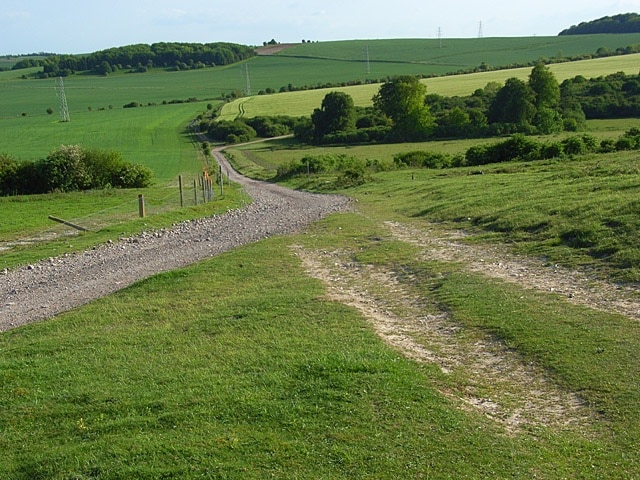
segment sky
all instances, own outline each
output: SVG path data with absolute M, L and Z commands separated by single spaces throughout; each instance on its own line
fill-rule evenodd
M 416 38 L 469 38 L 479 37 L 554 36 L 564 29 L 581 22 L 628 12 L 640 13 L 640 0 L 538 0 L 534 1 L 508 0 L 324 0 L 206 0 L 62 0 L 58 2 L 41 0 L 2 0 L 0 7 L 0 55 L 44 52 L 76 54 L 139 43 L 172 42 L 230 42 L 248 45 L 260 45 L 273 39 L 281 43 L 295 43 L 304 40 L 321 41 L 363 39 Z

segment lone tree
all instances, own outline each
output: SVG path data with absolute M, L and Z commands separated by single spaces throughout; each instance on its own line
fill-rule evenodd
M 560 87 L 554 75 L 547 66 L 539 62 L 532 70 L 529 77 L 529 85 L 535 94 L 535 104 L 537 108 L 547 107 L 555 109 L 559 107 L 560 101 Z
M 536 112 L 535 101 L 535 94 L 529 85 L 525 82 L 517 78 L 513 77 L 506 80 L 505 85 L 498 91 L 496 96 L 490 106 L 488 115 L 490 123 L 513 124 L 518 131 L 527 131 L 531 125 Z
M 354 103 L 352 97 L 346 93 L 334 91 L 327 94 L 324 98 L 320 108 L 316 108 L 311 116 L 314 132 L 314 138 L 320 139 L 327 135 L 343 131 L 347 131 L 354 130 L 356 125 L 356 115 Z
M 435 124 L 435 120 L 425 102 L 427 90 L 425 85 L 420 82 L 415 76 L 399 76 L 383 84 L 378 92 L 373 98 L 374 107 L 390 118 L 393 123 L 392 138 L 397 141 L 416 141 L 425 140 L 431 133 Z
M 560 102 L 561 96 L 560 87 L 555 77 L 548 67 L 541 63 L 536 65 L 530 73 L 528 85 L 534 93 L 535 97 L 534 103 L 536 108 L 536 112 L 533 119 L 533 123 L 536 127 L 539 133 L 546 134 L 562 131 L 564 127 L 560 106 Z

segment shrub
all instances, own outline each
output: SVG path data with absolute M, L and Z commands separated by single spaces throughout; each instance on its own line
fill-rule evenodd
M 18 183 L 16 174 L 19 168 L 19 165 L 15 158 L 6 154 L 0 154 L 0 194 L 7 195 L 16 192 L 18 189 Z
M 540 151 L 540 155 L 542 159 L 549 159 L 562 157 L 564 153 L 563 145 L 558 142 L 555 142 L 543 145 L 542 144 Z
M 112 177 L 112 186 L 123 188 L 145 188 L 151 185 L 153 173 L 148 167 L 141 165 L 128 163 L 120 166 L 120 168 L 116 171 Z
M 45 180 L 47 192 L 59 191 L 60 192 L 68 192 L 88 189 L 92 187 L 92 177 L 85 158 L 85 153 L 79 145 L 66 146 L 62 145 L 58 150 L 52 151 L 46 159 L 39 163 L 40 176 Z
M 574 137 L 576 136 L 567 138 L 562 141 L 563 148 L 565 153 L 569 155 L 582 155 L 588 152 L 587 144 L 586 146 L 584 140 L 580 137 Z
M 257 133 L 252 127 L 241 121 L 236 120 L 234 121 L 225 121 L 215 122 L 211 124 L 208 130 L 208 135 L 213 139 L 219 141 L 224 141 L 228 143 L 238 143 L 251 140 L 257 137 Z
M 452 167 L 452 156 L 442 153 L 423 151 L 412 151 L 409 152 L 398 154 L 394 156 L 394 161 L 398 167 L 402 167 L 407 166 L 417 168 L 423 168 L 438 169 Z
M 615 149 L 619 151 L 628 150 L 633 150 L 635 147 L 635 142 L 633 138 L 622 136 L 615 141 Z
M 605 139 L 601 141 L 600 146 L 600 152 L 605 153 L 610 153 L 616 151 L 616 141 L 612 139 Z
M 359 166 L 355 166 L 347 169 L 339 175 L 336 181 L 336 186 L 343 188 L 359 186 L 364 184 L 367 180 L 364 169 Z
M 126 162 L 118 152 L 85 149 L 78 145 L 63 146 L 51 152 L 47 158 L 35 161 L 17 162 L 9 157 L 0 155 L 0 194 L 29 194 L 72 191 L 111 187 L 130 188 L 143 188 L 151 185 L 152 171 L 147 167 Z

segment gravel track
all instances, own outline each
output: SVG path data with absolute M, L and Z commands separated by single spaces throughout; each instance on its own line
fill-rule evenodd
M 161 272 L 177 269 L 243 245 L 271 236 L 296 232 L 309 224 L 335 212 L 349 210 L 349 198 L 333 195 L 321 195 L 295 191 L 275 185 L 246 178 L 234 171 L 220 151 L 215 150 L 214 155 L 223 168 L 228 171 L 230 180 L 241 183 L 254 202 L 242 208 L 208 218 L 181 223 L 166 229 L 144 233 L 99 246 L 94 249 L 53 258 L 31 265 L 0 273 L 0 332 L 25 324 L 44 320 L 124 288 L 135 282 Z

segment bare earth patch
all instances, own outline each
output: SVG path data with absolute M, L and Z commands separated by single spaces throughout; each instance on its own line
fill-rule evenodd
M 354 307 L 370 321 L 381 338 L 407 357 L 418 361 L 437 365 L 445 375 L 455 380 L 438 387 L 443 394 L 459 403 L 461 408 L 478 411 L 499 423 L 509 432 L 516 433 L 523 428 L 541 426 L 586 429 L 593 420 L 592 413 L 577 394 L 565 391 L 548 380 L 540 369 L 523 362 L 521 358 L 490 337 L 467 330 L 455 322 L 444 312 L 437 311 L 400 282 L 393 271 L 384 270 L 377 266 L 359 264 L 350 260 L 353 256 L 349 251 L 311 251 L 297 245 L 294 250 L 309 275 L 324 282 L 330 299 Z M 528 287 L 533 282 L 531 274 L 534 263 L 499 254 L 500 262 L 486 253 L 491 248 L 463 245 L 455 241 L 456 234 L 442 237 L 442 232 L 427 232 L 396 223 L 387 223 L 396 238 L 426 247 L 422 254 L 427 258 L 449 261 L 465 261 L 470 270 L 496 277 L 506 277 Z M 550 288 L 568 289 L 570 284 L 551 283 L 549 277 L 558 276 L 553 269 L 535 270 L 536 284 L 548 292 Z
M 256 48 L 257 55 L 262 56 L 267 56 L 276 54 L 292 46 L 299 45 L 296 43 L 283 43 L 285 44 L 267 45 L 262 47 Z
M 512 255 L 502 245 L 472 245 L 461 242 L 465 234 L 459 231 L 445 231 L 427 223 L 423 228 L 392 222 L 385 223 L 394 238 L 411 243 L 422 248 L 422 259 L 464 263 L 468 270 L 517 284 L 523 287 L 540 291 L 556 293 L 565 297 L 569 302 L 606 312 L 620 314 L 640 321 L 640 287 L 625 287 L 597 280 L 584 273 L 556 265 L 548 266 L 541 260 Z

